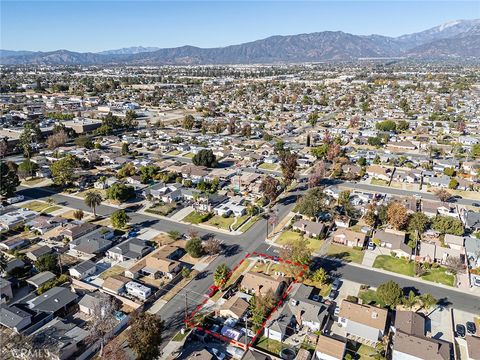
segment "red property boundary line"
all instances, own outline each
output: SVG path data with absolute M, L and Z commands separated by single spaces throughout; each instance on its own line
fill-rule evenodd
M 208 301 L 211 298 L 206 297 L 188 316 L 183 322 L 190 328 L 201 330 L 208 334 L 213 336 L 223 341 L 240 348 L 246 351 L 250 348 L 264 329 L 267 323 L 281 306 L 286 298 L 293 289 L 293 285 L 297 283 L 304 273 L 308 268 L 308 266 L 275 256 L 272 256 L 261 253 L 253 252 L 252 254 L 248 253 L 246 255 L 229 273 L 226 279 L 222 283 L 220 287 L 224 285 L 243 262 L 252 256 L 262 257 L 262 258 L 299 267 L 301 270 L 299 273 L 283 294 L 281 298 L 277 303 L 250 342 L 247 344 L 234 340 L 200 326 L 193 324 L 190 320 Z M 248 338 L 247 334 L 244 335 Z

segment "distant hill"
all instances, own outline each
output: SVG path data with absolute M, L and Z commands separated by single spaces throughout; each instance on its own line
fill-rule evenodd
M 100 65 L 104 64 L 151 65 L 171 64 L 176 65 L 201 64 L 220 64 L 287 63 L 354 60 L 361 58 L 405 57 L 412 58 L 449 58 L 456 57 L 480 59 L 479 37 L 480 33 L 480 19 L 475 20 L 460 20 L 449 22 L 427 30 L 394 38 L 380 35 L 359 36 L 339 31 L 328 31 L 306 34 L 270 37 L 260 40 L 218 48 L 201 48 L 190 46 L 161 49 L 149 47 L 134 47 L 105 51 L 98 53 L 81 53 L 62 50 L 47 52 L 36 52 L 0 50 L 0 63 L 7 65 L 29 64 L 36 65 Z

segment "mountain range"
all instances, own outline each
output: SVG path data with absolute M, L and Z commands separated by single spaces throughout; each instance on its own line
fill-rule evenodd
M 185 46 L 173 48 L 135 47 L 104 51 L 96 53 L 84 53 L 61 50 L 43 52 L 0 50 L 0 63 L 6 65 L 162 65 L 229 64 L 292 63 L 326 61 L 348 61 L 363 58 L 384 58 L 401 57 L 419 59 L 480 59 L 480 19 L 473 20 L 458 20 L 449 22 L 421 32 L 394 37 L 378 35 L 356 35 L 338 31 L 328 31 L 304 34 L 271 37 L 241 44 L 215 48 L 202 48 L 191 46 Z

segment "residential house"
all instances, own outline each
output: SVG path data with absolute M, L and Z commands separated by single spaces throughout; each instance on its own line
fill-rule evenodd
M 465 340 L 466 340 L 467 348 L 467 359 L 470 360 L 480 360 L 480 337 L 468 335 Z
M 154 278 L 158 278 L 164 276 L 171 279 L 178 274 L 182 267 L 181 263 L 175 260 L 174 259 L 175 255 L 182 251 L 180 248 L 173 246 L 166 246 L 155 251 L 142 258 L 132 266 L 125 271 L 125 276 L 132 279 L 136 279 L 140 276 L 149 276 Z
M 27 327 L 32 323 L 32 314 L 29 312 L 16 305 L 8 306 L 4 304 L 0 304 L 0 325 L 5 327 L 11 329 L 16 332 L 20 332 Z
M 97 268 L 95 263 L 89 260 L 87 260 L 69 268 L 69 272 L 72 277 L 79 279 L 83 279 L 92 275 L 95 274 Z
M 1 247 L 6 250 L 9 251 L 21 248 L 25 246 L 29 243 L 29 241 L 23 238 L 19 237 L 13 237 L 15 238 L 10 238 L 1 242 L 0 247 Z
M 66 238 L 71 241 L 75 240 L 81 237 L 94 231 L 97 227 L 97 226 L 91 223 L 87 222 L 74 222 L 66 225 L 62 231 L 61 234 L 62 235 Z
M 0 301 L 1 303 L 6 302 L 9 300 L 13 298 L 13 293 L 11 283 L 10 281 L 2 277 L 0 277 Z
M 372 346 L 381 341 L 386 332 L 388 324 L 388 310 L 369 305 L 355 303 L 345 300 L 343 300 L 340 306 L 340 311 L 338 315 L 338 321 L 345 330 L 347 338 Z
M 479 212 L 467 211 L 464 215 L 464 222 L 466 227 L 474 231 L 476 231 L 480 230 L 480 214 Z
M 326 231 L 326 228 L 323 222 L 314 222 L 309 220 L 301 219 L 294 223 L 292 226 L 293 229 L 304 233 L 309 237 L 320 237 L 324 235 Z
M 41 257 L 48 254 L 52 253 L 53 249 L 48 246 L 44 245 L 42 246 L 36 248 L 36 249 L 29 251 L 26 253 L 26 257 L 35 262 L 36 261 Z
M 52 280 L 56 278 L 56 275 L 49 271 L 46 271 L 39 273 L 27 279 L 26 282 L 36 288 L 38 288 Z
M 113 232 L 107 232 L 103 234 L 99 231 L 95 231 L 81 237 L 78 237 L 74 240 L 69 242 L 70 253 L 75 256 L 82 257 L 91 257 L 97 254 L 103 253 L 113 245 L 110 234 L 113 234 Z
M 209 173 L 208 169 L 206 167 L 191 165 L 183 165 L 180 173 L 184 179 L 187 179 L 192 181 L 192 183 L 196 184 L 200 182 L 205 180 L 205 179 Z
M 121 275 L 115 275 L 109 277 L 105 279 L 102 285 L 102 288 L 108 292 L 110 292 L 114 294 L 119 294 L 124 292 L 125 290 L 125 285 L 131 280 Z
M 382 166 L 378 165 L 371 165 L 366 168 L 366 173 L 371 177 L 376 179 L 380 179 L 386 181 L 390 181 L 392 175 L 392 171 L 390 168 L 386 168 Z
M 67 288 L 63 287 L 53 287 L 42 294 L 30 300 L 27 300 L 28 307 L 33 310 L 39 312 L 53 313 L 54 314 L 62 310 L 64 310 L 70 305 L 77 301 L 77 295 L 71 291 Z
M 351 247 L 364 247 L 367 236 L 365 233 L 361 233 L 354 231 L 350 229 L 342 228 L 338 228 L 333 234 L 332 241 L 335 243 Z
M 308 331 L 313 332 L 320 331 L 325 325 L 329 318 L 328 313 L 329 306 L 322 302 L 311 300 L 313 288 L 299 283 L 292 285 L 292 290 L 288 297 L 288 301 L 284 301 L 282 305 L 270 318 L 265 327 L 265 336 L 278 341 L 282 341 L 303 328 L 308 328 Z
M 249 300 L 236 294 L 228 299 L 221 307 L 219 311 L 219 315 L 226 318 L 232 318 L 237 320 L 242 319 L 248 310 L 249 306 Z
M 222 203 L 213 209 L 216 214 L 220 216 L 230 216 L 232 213 L 235 217 L 239 217 L 245 215 L 247 209 L 245 205 L 243 205 L 244 199 L 238 196 L 236 196 L 224 203 Z
M 439 214 L 445 216 L 458 217 L 455 206 L 436 201 L 421 200 L 421 209 L 423 213 L 429 217 L 434 217 Z
M 37 212 L 24 208 L 19 209 L 15 209 L 4 214 L 0 215 L 0 232 L 4 232 L 15 228 L 23 225 L 27 222 L 33 219 L 38 216 Z
M 377 230 L 373 237 L 373 241 L 379 245 L 379 246 L 384 247 L 394 252 L 401 257 L 410 257 L 412 253 L 412 249 L 406 243 L 406 233 L 402 231 L 397 231 L 392 229 L 388 229 L 382 230 Z
M 64 360 L 72 358 L 90 333 L 86 330 L 65 319 L 56 318 L 43 326 L 31 335 L 33 343 L 34 343 L 37 349 L 48 348 L 49 358 L 56 360 Z
M 138 260 L 144 256 L 153 249 L 148 245 L 146 241 L 138 238 L 130 238 L 119 244 L 111 248 L 107 252 L 107 257 L 114 260 L 119 261 L 125 261 L 134 259 Z
M 420 261 L 434 262 L 442 264 L 445 264 L 447 258 L 463 258 L 463 251 L 461 250 L 440 246 L 442 245 L 440 243 L 432 242 L 420 241 L 420 250 L 417 259 Z
M 68 220 L 61 217 L 52 217 L 48 216 L 40 215 L 29 221 L 25 225 L 29 227 L 31 231 L 37 232 L 42 235 L 54 228 L 67 222 Z
M 90 293 L 86 293 L 80 300 L 78 304 L 80 312 L 89 315 L 94 315 L 95 309 L 99 307 L 102 303 L 107 303 L 110 299 L 109 295 L 106 294 L 99 291 L 97 291 Z
M 464 237 L 455 235 L 447 234 L 445 234 L 444 238 L 444 242 L 449 248 L 461 251 L 463 252 L 464 250 L 464 244 L 465 240 Z
M 287 279 L 282 277 L 276 278 L 260 273 L 249 271 L 244 276 L 244 278 L 242 279 L 240 287 L 249 293 L 260 293 L 264 295 L 270 290 L 273 291 L 274 294 L 279 295 L 283 294 L 287 284 Z
M 346 350 L 346 340 L 333 337 L 321 334 L 318 338 L 317 343 L 315 350 L 315 355 L 318 360 L 343 360 Z

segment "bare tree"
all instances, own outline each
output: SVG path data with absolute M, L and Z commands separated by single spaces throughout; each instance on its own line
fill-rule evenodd
M 308 185 L 310 188 L 318 186 L 323 178 L 324 178 L 326 173 L 325 164 L 323 161 L 321 161 L 315 165 L 311 174 L 309 177 L 308 181 Z
M 46 139 L 46 143 L 49 149 L 55 149 L 60 146 L 65 144 L 68 140 L 68 136 L 66 132 L 64 130 L 60 130 L 60 131 L 56 133 L 51 135 Z
M 211 238 L 204 242 L 203 247 L 205 252 L 210 255 L 214 255 L 219 253 L 221 249 L 221 245 L 219 240 L 214 238 Z
M 95 301 L 92 311 L 92 317 L 90 323 L 90 334 L 87 340 L 92 344 L 97 342 L 99 340 L 101 341 L 100 348 L 100 356 L 102 358 L 103 348 L 107 340 L 112 336 L 112 332 L 117 323 L 115 312 L 117 309 L 117 303 L 110 297 L 107 299 L 100 298 Z
M 451 197 L 451 195 L 447 190 L 443 189 L 437 189 L 435 190 L 434 191 L 434 195 L 438 197 L 440 201 L 445 202 L 447 202 Z
M 460 257 L 454 256 L 448 256 L 445 262 L 446 267 L 447 267 L 451 272 L 455 274 L 462 273 L 465 271 L 465 264 Z

